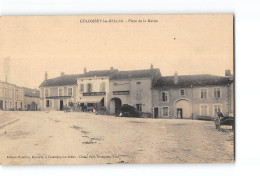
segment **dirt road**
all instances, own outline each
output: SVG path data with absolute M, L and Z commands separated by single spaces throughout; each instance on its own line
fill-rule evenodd
M 111 116 L 101 116 L 92 114 L 75 112 L 66 113 L 62 112 L 6 112 L 0 111 L 0 163 L 5 164 L 99 164 L 122 163 L 179 163 L 230 162 L 234 161 L 234 151 L 233 147 L 234 141 L 233 133 L 230 129 L 216 130 L 213 122 L 199 121 L 195 120 L 161 119 L 120 118 Z

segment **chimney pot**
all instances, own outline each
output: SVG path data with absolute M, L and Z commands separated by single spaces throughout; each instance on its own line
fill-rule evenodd
M 153 64 L 151 64 L 150 69 L 153 70 L 154 66 L 153 68 Z
M 113 70 L 115 69 L 112 67 L 110 67 L 111 72 Z
M 64 76 L 66 74 L 63 72 L 61 72 L 61 76 Z
M 225 76 L 229 77 L 230 75 L 231 77 L 231 71 L 229 70 L 225 70 Z
M 87 70 L 85 66 L 84 68 L 84 74 L 88 73 L 87 72 Z
M 174 74 L 174 84 L 178 84 L 178 73 L 176 71 Z

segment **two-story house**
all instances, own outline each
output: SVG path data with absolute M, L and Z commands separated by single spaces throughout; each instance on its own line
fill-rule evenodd
M 6 82 L 2 81 L 0 81 L 0 82 L 0 110 L 15 110 L 15 103 L 16 97 L 15 99 L 16 93 L 16 85 Z
M 109 82 L 109 76 L 118 70 L 112 68 L 109 70 L 89 71 L 88 73 L 84 67 L 84 73 L 82 74 L 66 75 L 63 73 L 57 78 L 48 79 L 46 72 L 45 76 L 45 80 L 41 83 L 40 88 L 41 110 L 63 110 L 66 105 L 71 107 L 76 106 L 80 106 L 83 108 L 89 106 L 89 109 L 100 103 L 101 105 L 105 105 L 107 101 L 107 94 Z
M 156 118 L 183 118 L 194 119 L 202 117 L 216 117 L 219 110 L 224 114 L 231 114 L 233 110 L 233 78 L 229 71 L 226 71 L 226 76 L 200 75 L 180 75 L 180 76 L 176 73 L 172 76 L 165 76 L 160 78 L 155 84 L 152 89 L 152 95 L 153 117 Z
M 150 69 L 142 70 L 120 71 L 112 76 L 110 80 L 109 89 L 109 101 L 108 108 L 111 115 L 117 113 L 120 107 L 125 104 L 133 106 L 138 110 L 142 112 L 146 112 L 151 113 L 152 111 L 152 94 L 151 89 L 153 85 L 159 78 L 161 74 L 159 69 L 154 69 L 152 64 Z
M 109 86 L 109 82 L 111 77 L 112 76 L 118 72 L 118 70 L 111 67 L 110 70 L 105 70 L 93 71 L 87 72 L 84 76 L 80 76 L 77 80 L 77 86 L 78 84 L 77 93 L 78 91 L 77 98 L 77 102 L 84 111 L 93 111 L 94 108 L 101 106 L 108 107 Z
M 40 102 L 41 110 L 63 110 L 64 107 L 70 105 L 68 104 L 73 104 L 76 102 L 77 84 L 77 78 L 82 75 L 78 74 L 74 75 L 66 75 L 63 73 L 60 74 L 62 75 L 56 78 L 48 79 L 48 76 L 46 72 L 45 74 L 45 79 L 41 84 L 39 87 L 40 89 Z

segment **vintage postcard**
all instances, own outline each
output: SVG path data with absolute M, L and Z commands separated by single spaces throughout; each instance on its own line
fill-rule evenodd
M 191 15 L 100 15 L 68 16 L 0 16 L 0 164 L 5 165 L 118 164 L 158 164 L 181 163 L 234 163 L 234 135 L 235 129 L 234 100 L 234 69 L 233 40 L 233 14 L 195 14 Z

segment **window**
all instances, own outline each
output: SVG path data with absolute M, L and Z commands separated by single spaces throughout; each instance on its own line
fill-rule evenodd
M 208 114 L 208 105 L 201 105 L 200 108 L 200 115 L 207 116 Z
M 61 88 L 59 88 L 59 96 L 63 96 L 63 89 Z
M 185 90 L 183 89 L 180 90 L 180 95 L 183 96 L 185 95 Z
M 214 88 L 214 98 L 220 98 L 221 95 L 220 88 Z
M 142 112 L 142 104 L 136 104 L 136 107 L 138 111 Z
M 142 97 L 142 92 L 141 91 L 137 91 L 136 95 L 136 99 L 141 99 Z
M 169 94 L 168 92 L 162 92 L 162 102 L 168 102 L 168 98 Z
M 45 89 L 45 97 L 48 97 L 49 96 L 49 92 L 48 89 Z
M 142 83 L 140 82 L 136 82 L 137 85 L 140 85 Z
M 68 96 L 72 96 L 74 94 L 72 92 L 72 88 L 68 88 Z
M 6 99 L 8 97 L 8 93 L 6 89 L 4 92 Z
M 93 84 L 89 83 L 87 85 L 87 92 L 92 92 L 92 85 Z
M 48 100 L 46 100 L 46 107 L 50 107 L 50 101 Z
M 102 82 L 100 85 L 100 92 L 105 92 L 106 91 L 105 86 L 105 82 Z
M 222 112 L 222 105 L 220 104 L 215 104 L 213 110 L 214 110 L 213 114 L 214 116 L 218 116 L 217 113 L 218 112 Z
M 202 99 L 206 99 L 207 97 L 207 89 L 201 89 L 201 97 Z
M 3 89 L 0 88 L 0 97 L 3 97 Z
M 165 117 L 169 116 L 169 108 L 167 107 L 163 107 L 163 116 Z
M 67 87 L 64 87 L 64 96 L 67 96 Z
M 12 98 L 12 91 L 10 89 L 9 94 L 9 98 Z
M 84 84 L 80 84 L 80 92 L 84 92 Z

